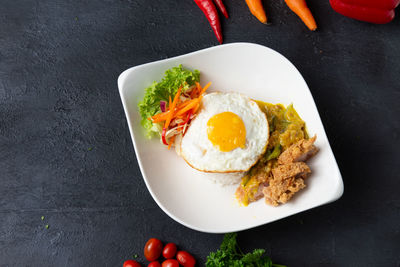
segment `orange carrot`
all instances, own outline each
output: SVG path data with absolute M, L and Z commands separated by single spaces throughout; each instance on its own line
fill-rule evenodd
M 171 105 L 169 110 L 171 111 L 167 118 L 167 120 L 166 120 L 164 128 L 168 129 L 168 127 L 171 121 L 174 114 L 175 107 L 178 101 L 181 91 L 182 87 L 179 87 L 178 92 L 177 92 Z
M 201 86 L 197 81 L 196 84 L 198 94 L 200 94 L 201 90 L 202 90 Z
M 197 99 L 196 99 L 191 103 L 189 104 L 185 107 L 177 112 L 176 115 L 178 116 L 183 114 L 196 106 L 197 103 L 198 105 L 199 99 L 198 97 Z
M 164 118 L 166 118 L 168 114 L 170 114 L 171 111 L 167 110 L 169 111 L 162 112 L 164 113 L 159 113 L 153 116 L 148 118 L 148 120 L 152 120 L 153 121 L 157 119 Z
M 192 100 L 188 100 L 183 102 L 177 106 L 177 109 L 180 109 L 191 103 L 191 102 L 195 100 L 196 99 L 190 99 Z
M 200 103 L 197 103 L 194 107 L 192 111 L 192 114 L 195 114 L 197 111 L 200 105 Z
M 153 121 L 151 122 L 156 123 L 165 121 L 165 127 L 168 127 L 171 121 L 175 118 L 181 118 L 179 117 L 187 112 L 187 111 L 192 110 L 193 115 L 198 109 L 203 96 L 202 94 L 208 89 L 212 82 L 210 82 L 203 88 L 201 88 L 200 84 L 197 83 L 197 88 L 192 90 L 199 90 L 198 93 L 199 93 L 198 97 L 193 99 L 184 101 L 185 102 L 179 103 L 181 98 L 179 98 L 181 91 L 180 87 L 171 104 L 171 99 L 169 96 L 169 103 L 168 110 L 164 112 L 160 113 L 146 119 Z
M 307 6 L 306 1 L 304 0 L 285 0 L 286 3 L 291 10 L 299 16 L 304 23 L 311 31 L 316 31 L 317 27 L 315 20 L 311 12 Z
M 174 142 L 175 138 L 175 136 L 172 136 L 169 141 L 168 149 L 169 151 L 171 147 Z
M 203 94 L 209 87 L 211 84 L 211 82 L 210 82 L 203 88 L 202 89 L 199 94 L 199 96 Z
M 159 113 L 153 116 L 148 118 L 148 120 L 150 120 L 154 123 L 155 123 L 167 120 L 168 115 L 172 112 L 169 110 L 162 113 Z M 196 99 L 188 100 L 180 104 L 176 107 L 175 108 L 174 112 L 176 112 L 189 105 L 194 102 L 198 103 L 197 102 L 199 101 L 198 98 L 194 98 Z
M 246 2 L 252 14 L 261 22 L 265 24 L 267 23 L 267 18 L 262 4 L 262 0 L 246 0 Z

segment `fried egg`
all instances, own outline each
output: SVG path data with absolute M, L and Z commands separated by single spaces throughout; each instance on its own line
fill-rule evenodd
M 265 115 L 254 101 L 243 95 L 238 93 L 224 93 L 218 92 L 208 94 L 203 97 L 201 109 L 191 124 L 181 141 L 180 150 L 180 154 L 190 166 L 198 170 L 206 172 L 217 172 L 221 173 L 230 172 L 243 172 L 249 170 L 258 160 L 265 151 L 268 141 L 269 133 L 268 122 Z

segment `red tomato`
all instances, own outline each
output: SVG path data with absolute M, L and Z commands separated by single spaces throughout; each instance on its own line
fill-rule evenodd
M 161 265 L 158 261 L 154 261 L 150 263 L 149 262 L 148 267 L 161 267 Z
M 155 238 L 150 238 L 145 245 L 144 250 L 144 255 L 147 260 L 151 262 L 157 260 L 160 256 L 162 252 L 163 248 L 162 242 L 159 240 Z
M 185 267 L 191 267 L 195 266 L 196 261 L 192 255 L 185 251 L 179 251 L 176 256 L 177 259 L 179 263 L 180 264 Z
M 169 259 L 165 260 L 162 264 L 162 267 L 179 267 L 179 264 L 177 260 L 173 259 Z
M 177 246 L 173 243 L 169 243 L 167 244 L 166 244 L 163 250 L 162 254 L 164 258 L 169 259 L 173 258 L 175 255 L 177 251 Z
M 137 262 L 133 260 L 128 260 L 123 263 L 123 267 L 141 267 L 141 265 Z

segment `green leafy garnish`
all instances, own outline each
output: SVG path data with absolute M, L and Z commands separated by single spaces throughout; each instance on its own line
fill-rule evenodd
M 41 217 L 42 222 L 45 218 L 44 216 L 41 216 Z
M 142 118 L 141 124 L 146 130 L 147 137 L 151 138 L 156 133 L 160 133 L 160 128 L 158 124 L 153 124 L 148 118 L 160 112 L 161 112 L 160 101 L 166 101 L 168 104 L 169 97 L 173 98 L 177 92 L 179 87 L 182 86 L 182 92 L 185 92 L 190 87 L 200 80 L 200 72 L 197 70 L 191 71 L 183 68 L 182 65 L 167 70 L 163 79 L 159 82 L 153 82 L 152 85 L 145 89 L 145 94 L 143 100 L 138 105 L 139 111 Z
M 47 223 L 45 226 L 46 229 L 49 229 L 49 225 Z
M 286 267 L 283 265 L 273 264 L 271 259 L 265 255 L 265 249 L 256 249 L 251 253 L 244 254 L 240 249 L 237 244 L 237 233 L 230 233 L 225 235 L 219 250 L 215 252 L 211 252 L 207 259 L 206 263 L 206 267 Z

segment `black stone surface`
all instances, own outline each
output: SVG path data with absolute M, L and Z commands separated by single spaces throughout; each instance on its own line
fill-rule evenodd
M 151 237 L 174 242 L 195 255 L 201 267 L 209 252 L 219 246 L 223 236 L 196 232 L 178 224 L 161 211 L 148 193 L 137 164 L 116 84 L 117 75 L 129 67 L 218 45 L 207 22 L 193 1 L 129 0 L 2 0 L 0 8 L 0 266 L 121 266 L 123 261 L 137 254 L 143 264 L 142 248 L 146 240 Z M 344 179 L 345 193 L 339 201 L 260 227 L 239 233 L 239 242 L 244 249 L 265 248 L 274 261 L 292 266 L 400 266 L 400 197 L 399 192 L 400 104 L 400 18 L 387 25 L 371 25 L 343 17 L 332 10 L 327 0 L 307 0 L 319 26 L 318 32 L 310 32 L 281 0 L 264 2 L 272 25 L 264 26 L 250 15 L 244 1 L 225 1 L 231 18 L 223 21 L 225 43 L 244 41 L 257 43 L 273 48 L 291 60 L 303 75 L 313 94 Z

